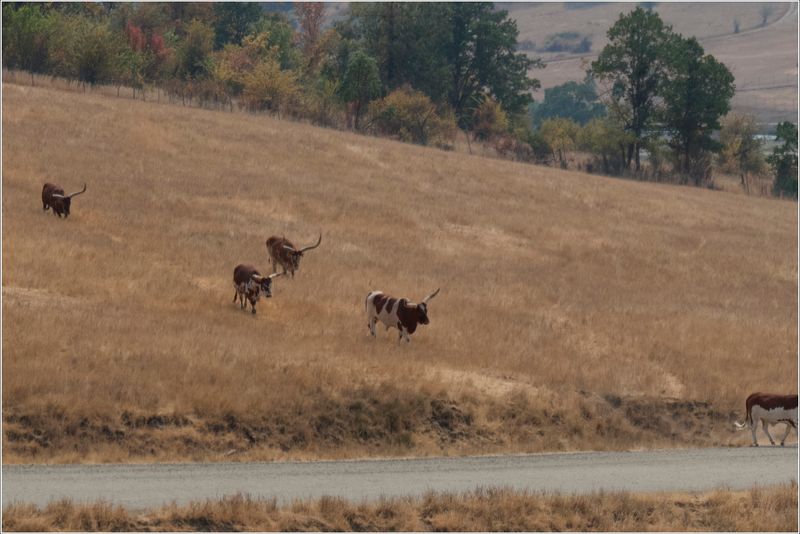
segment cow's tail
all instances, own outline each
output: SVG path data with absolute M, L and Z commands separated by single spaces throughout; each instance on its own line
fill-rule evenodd
M 734 420 L 734 425 L 737 430 L 744 430 L 748 428 L 751 428 L 753 423 L 752 420 L 751 407 L 747 405 L 746 410 L 746 416 L 745 420 L 742 424 Z

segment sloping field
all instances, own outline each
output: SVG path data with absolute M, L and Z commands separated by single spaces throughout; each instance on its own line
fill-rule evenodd
M 762 123 L 773 124 L 785 120 L 797 121 L 797 42 L 797 9 L 794 3 L 759 3 L 659 2 L 653 8 L 663 20 L 684 36 L 695 36 L 708 52 L 727 65 L 734 75 L 737 88 L 732 104 L 733 110 L 755 114 Z M 533 70 L 532 75 L 541 80 L 544 89 L 567 82 L 583 80 L 586 70 L 607 43 L 606 32 L 618 19 L 621 13 L 630 12 L 636 5 L 609 2 L 596 4 L 522 3 L 497 4 L 517 20 L 520 41 L 532 41 L 541 49 L 550 35 L 570 31 L 591 37 L 593 48 L 586 54 L 555 53 L 535 51 L 530 55 L 543 58 L 547 63 L 547 68 Z M 761 11 L 765 8 L 771 10 L 766 25 L 762 25 Z M 740 33 L 734 34 L 734 19 L 740 22 Z M 536 98 L 540 101 L 544 96 L 543 90 Z
M 4 83 L 3 120 L 3 462 L 56 462 L 309 458 L 748 444 L 749 435 L 732 433 L 730 423 L 752 390 L 793 391 L 796 380 L 796 203 L 689 188 L 631 182 L 445 152 L 256 116 L 207 111 Z M 277 279 L 271 300 L 260 302 L 256 317 L 233 304 L 232 269 L 239 262 L 251 262 L 269 272 L 264 239 L 275 233 L 308 244 L 322 231 L 322 246 L 307 254 L 295 279 Z M 431 325 L 420 327 L 410 344 L 398 345 L 395 331 L 368 339 L 363 300 L 372 288 L 417 300 L 438 286 L 442 293 L 430 303 Z M 76 198 L 68 221 L 41 212 L 40 191 L 47 180 L 76 191 L 86 181 L 88 193 Z

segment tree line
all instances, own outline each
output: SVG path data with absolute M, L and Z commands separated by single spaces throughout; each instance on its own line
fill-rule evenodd
M 693 38 L 682 38 L 650 10 L 639 7 L 624 15 L 608 30 L 608 43 L 587 71 L 587 79 L 548 89 L 540 103 L 532 95 L 541 85 L 530 73 L 545 64 L 518 51 L 516 22 L 490 3 L 354 3 L 341 19 L 326 25 L 323 3 L 221 3 L 53 3 L 3 4 L 3 59 L 5 67 L 35 74 L 47 74 L 78 83 L 116 85 L 144 98 L 146 87 L 157 87 L 172 99 L 209 106 L 271 112 L 330 126 L 380 134 L 415 143 L 451 147 L 457 131 L 465 131 L 467 140 L 488 143 L 506 157 L 567 166 L 567 154 L 578 149 L 591 155 L 590 171 L 646 177 L 641 156 L 645 153 L 651 173 L 669 164 L 676 181 L 702 186 L 712 185 L 712 163 L 736 161 L 744 179 L 759 151 L 739 132 L 731 137 L 738 148 L 723 144 L 721 133 L 735 88 L 732 74 Z M 776 174 L 776 192 L 796 196 L 796 179 L 788 179 L 797 152 L 786 146 L 768 162 Z M 789 125 L 778 130 L 785 136 Z

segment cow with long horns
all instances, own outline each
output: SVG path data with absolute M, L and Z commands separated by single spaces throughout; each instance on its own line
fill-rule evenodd
M 72 198 L 85 192 L 86 190 L 86 185 L 85 183 L 82 190 L 66 195 L 63 188 L 57 185 L 49 183 L 45 183 L 42 190 L 42 195 L 43 211 L 47 211 L 51 207 L 54 214 L 60 218 L 63 214 L 64 218 L 69 217 Z
M 426 297 L 418 304 L 411 302 L 404 298 L 398 299 L 390 297 L 379 291 L 371 291 L 366 298 L 366 309 L 370 333 L 374 338 L 376 334 L 375 326 L 379 320 L 385 325 L 387 330 L 392 326 L 399 330 L 399 341 L 405 340 L 410 343 L 410 335 L 416 331 L 418 324 L 426 325 L 430 323 L 427 311 L 428 302 L 439 293 L 438 289 Z
M 316 244 L 300 248 L 295 247 L 291 242 L 284 237 L 273 236 L 266 240 L 266 245 L 270 261 L 273 267 L 273 272 L 277 272 L 277 266 L 281 266 L 284 274 L 290 273 L 293 278 L 295 271 L 299 270 L 299 262 L 305 252 L 318 247 L 321 242 L 321 233 Z
M 252 309 L 252 314 L 256 314 L 255 304 L 260 298 L 262 294 L 266 298 L 272 297 L 272 279 L 283 274 L 272 274 L 268 276 L 261 276 L 259 272 L 252 265 L 244 264 L 240 264 L 235 267 L 233 278 L 233 282 L 236 290 L 233 301 L 234 303 L 239 298 L 242 310 L 246 309 L 246 301 L 250 302 Z

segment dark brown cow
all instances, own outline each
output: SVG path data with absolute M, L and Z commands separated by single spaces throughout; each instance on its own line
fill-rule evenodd
M 273 272 L 277 272 L 277 266 L 280 265 L 283 269 L 283 274 L 287 274 L 287 270 L 294 277 L 295 271 L 299 270 L 299 264 L 304 252 L 315 248 L 319 246 L 321 242 L 321 233 L 316 244 L 297 249 L 291 242 L 284 237 L 272 236 L 266 242 L 269 257 L 273 267 Z
M 45 183 L 42 190 L 42 194 L 43 212 L 52 207 L 54 215 L 68 217 L 70 213 L 71 199 L 76 196 L 86 191 L 86 185 L 85 183 L 82 190 L 65 196 L 64 189 L 57 185 L 49 183 Z
M 764 431 L 773 446 L 775 443 L 768 429 L 769 424 L 786 423 L 786 430 L 781 442 L 782 447 L 792 428 L 797 435 L 798 413 L 798 394 L 782 395 L 766 393 L 752 393 L 746 400 L 746 419 L 744 423 L 734 422 L 737 429 L 742 430 L 747 428 L 751 429 L 753 442 L 751 446 L 758 446 L 756 435 L 756 430 L 760 419 Z
M 439 293 L 439 288 L 417 304 L 413 303 L 404 298 L 398 299 L 390 297 L 379 291 L 371 291 L 366 298 L 366 310 L 368 318 L 368 327 L 372 336 L 376 336 L 375 326 L 379 319 L 388 329 L 392 327 L 399 329 L 399 342 L 403 339 L 410 343 L 410 334 L 414 333 L 419 324 L 426 325 L 430 322 L 427 313 L 427 302 Z
M 265 298 L 270 298 L 272 295 L 272 279 L 283 274 L 275 274 L 265 277 L 260 275 L 259 271 L 255 269 L 252 265 L 244 264 L 240 264 L 235 267 L 233 278 L 233 282 L 236 289 L 233 301 L 234 303 L 239 297 L 242 310 L 246 308 L 246 298 L 250 302 L 252 309 L 252 313 L 256 314 L 255 304 L 260 299 L 262 292 Z

